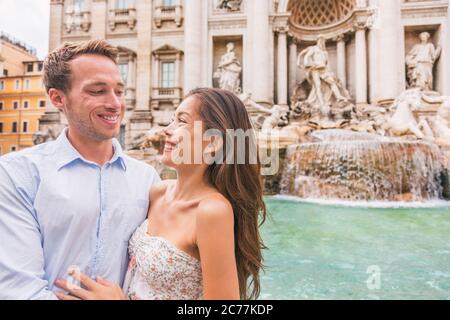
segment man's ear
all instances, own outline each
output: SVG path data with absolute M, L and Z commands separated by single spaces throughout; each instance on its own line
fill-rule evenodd
M 50 100 L 55 107 L 61 111 L 64 112 L 65 102 L 66 97 L 64 93 L 60 90 L 54 88 L 50 88 L 52 89 L 49 89 L 48 94 Z

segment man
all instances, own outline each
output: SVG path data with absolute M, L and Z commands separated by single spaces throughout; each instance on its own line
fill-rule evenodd
M 430 34 L 427 32 L 423 32 L 418 36 L 421 42 L 415 45 L 411 51 L 408 54 L 406 58 L 406 62 L 408 70 L 409 87 L 414 88 L 419 88 L 423 90 L 433 90 L 433 68 L 435 61 L 440 57 L 441 49 L 438 45 L 437 49 L 432 43 L 429 43 Z
M 101 277 L 115 283 L 122 283 L 128 263 L 127 250 L 128 240 L 133 232 L 144 220 L 147 213 L 149 190 L 152 185 L 160 180 L 154 169 L 125 155 L 116 139 L 124 113 L 124 87 L 116 63 L 117 49 L 101 39 L 75 44 L 65 44 L 48 55 L 44 63 L 44 83 L 51 102 L 67 116 L 68 126 L 55 141 L 4 156 L 0 158 L 0 233 L 2 240 L 0 247 L 0 299 L 57 299 L 53 292 L 55 278 L 67 278 L 68 270 L 74 268 L 94 278 Z
M 342 94 L 339 88 L 336 76 L 329 70 L 328 61 L 328 54 L 326 50 L 326 39 L 320 35 L 317 38 L 317 44 L 306 48 L 299 54 L 297 63 L 299 67 L 306 69 L 306 80 L 311 84 L 312 89 L 308 98 L 308 103 L 312 105 L 318 105 L 321 111 L 324 116 L 328 115 L 330 108 L 329 106 L 332 95 L 339 101 L 347 101 L 348 99 L 344 96 Z

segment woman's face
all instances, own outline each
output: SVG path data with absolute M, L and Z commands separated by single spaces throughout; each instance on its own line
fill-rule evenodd
M 176 110 L 174 119 L 164 132 L 166 136 L 166 141 L 161 162 L 166 165 L 173 168 L 195 164 L 201 164 L 202 162 L 203 145 L 202 140 L 204 129 L 199 113 L 200 103 L 194 96 L 190 96 L 182 102 Z

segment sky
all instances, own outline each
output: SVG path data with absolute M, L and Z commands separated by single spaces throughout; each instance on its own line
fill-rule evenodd
M 36 49 L 38 57 L 42 59 L 45 57 L 48 51 L 49 26 L 50 0 L 0 0 L 0 30 Z

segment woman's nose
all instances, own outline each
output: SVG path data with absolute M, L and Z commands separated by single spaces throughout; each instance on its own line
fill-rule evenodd
M 173 132 L 173 127 L 174 121 L 173 121 L 163 130 L 165 131 L 163 131 L 166 136 L 171 136 Z

